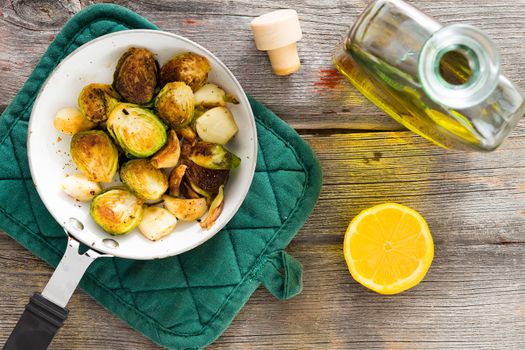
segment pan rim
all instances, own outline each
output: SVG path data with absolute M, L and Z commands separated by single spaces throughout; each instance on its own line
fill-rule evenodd
M 28 125 L 27 141 L 27 153 L 30 172 L 38 194 L 47 209 L 54 219 L 76 239 L 85 244 L 90 246 L 91 242 L 83 238 L 80 232 L 71 227 L 65 222 L 61 222 L 53 210 L 48 196 L 39 184 L 37 173 L 38 172 L 33 165 L 31 143 L 31 136 L 34 125 L 36 109 L 43 93 L 51 80 L 64 64 L 87 47 L 97 44 L 101 41 L 124 35 L 134 34 L 157 35 L 166 36 L 179 40 L 204 52 L 215 61 L 220 68 L 234 83 L 242 94 L 238 97 L 241 102 L 245 104 L 249 115 L 247 116 L 251 133 L 250 137 L 253 144 L 253 151 L 249 156 L 250 162 L 248 178 L 244 187 L 233 208 L 219 225 L 212 227 L 208 234 L 181 249 L 174 251 L 169 251 L 157 254 L 140 256 L 123 252 L 118 248 L 109 248 L 102 245 L 98 245 L 93 249 L 117 257 L 141 260 L 159 259 L 184 253 L 202 244 L 213 237 L 226 226 L 238 211 L 250 189 L 255 172 L 258 149 L 256 126 L 253 111 L 245 92 L 241 85 L 234 75 L 220 59 L 207 49 L 191 40 L 179 35 L 172 33 L 158 30 L 146 29 L 131 29 L 107 34 L 94 39 L 80 46 L 64 58 L 53 70 L 42 85 L 37 96 L 34 101 Z M 108 238 L 113 237 L 108 234 Z

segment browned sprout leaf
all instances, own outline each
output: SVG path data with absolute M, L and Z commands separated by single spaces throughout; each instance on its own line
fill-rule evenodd
M 181 151 L 179 140 L 177 135 L 175 131 L 170 130 L 168 134 L 168 140 L 165 146 L 159 151 L 151 158 L 151 164 L 157 168 L 170 168 L 176 166 L 179 160 L 180 155 Z
M 224 186 L 220 186 L 219 190 L 217 195 L 212 202 L 208 211 L 208 213 L 204 219 L 200 224 L 201 227 L 209 230 L 213 225 L 221 213 L 223 209 L 224 205 Z
M 176 197 L 180 197 L 180 188 L 182 181 L 183 178 L 187 168 L 187 166 L 182 164 L 172 170 L 169 176 L 168 182 L 169 184 L 169 190 L 171 194 L 172 195 Z

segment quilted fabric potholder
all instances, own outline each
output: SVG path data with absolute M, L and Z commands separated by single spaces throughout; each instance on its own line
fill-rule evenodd
M 300 292 L 302 268 L 298 261 L 283 251 L 306 220 L 314 206 L 319 194 L 322 174 L 317 159 L 309 147 L 296 133 L 269 110 L 254 100 L 249 99 L 256 118 L 259 147 L 256 171 L 250 191 L 238 213 L 224 229 L 208 242 L 184 254 L 160 260 L 136 261 L 116 258 L 94 261 L 79 285 L 107 309 L 124 320 L 132 327 L 162 346 L 175 349 L 205 347 L 221 335 L 254 291 L 262 283 L 278 299 L 287 299 Z M 61 60 L 79 46 L 99 36 L 116 31 L 137 28 L 157 29 L 154 25 L 131 11 L 119 6 L 103 4 L 88 7 L 73 17 L 57 36 L 21 90 L 2 115 L 0 122 L 0 227 L 21 244 L 53 266 L 57 265 L 65 249 L 66 239 L 60 227 L 46 210 L 33 185 L 28 168 L 26 142 L 28 120 L 34 100 L 43 82 Z

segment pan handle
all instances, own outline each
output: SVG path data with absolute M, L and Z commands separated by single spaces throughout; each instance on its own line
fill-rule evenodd
M 41 295 L 37 292 L 32 296 L 23 313 L 4 346 L 4 350 L 46 350 L 53 338 L 67 318 L 68 314 L 67 304 L 85 271 L 94 260 L 99 257 L 109 257 L 110 255 L 102 254 L 90 249 L 83 254 L 78 253 L 80 243 L 68 234 L 68 241 L 66 250 L 63 257 Z

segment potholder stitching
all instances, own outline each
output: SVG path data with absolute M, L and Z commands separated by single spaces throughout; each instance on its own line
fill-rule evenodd
M 248 272 L 243 276 L 241 280 L 231 292 L 215 313 L 206 323 L 202 323 L 201 331 L 192 333 L 178 333 L 160 324 L 157 320 L 153 319 L 150 315 L 146 314 L 123 299 L 112 290 L 104 284 L 89 271 L 85 275 L 100 287 L 113 296 L 113 298 L 137 316 L 143 316 L 149 323 L 157 326 L 160 331 L 177 336 L 188 338 L 189 337 L 201 335 L 217 318 L 222 312 L 238 289 L 248 281 L 258 280 L 258 276 L 254 275 L 253 272 L 261 263 L 265 263 L 265 256 L 269 246 L 273 243 L 280 232 L 289 225 L 290 220 L 294 215 L 300 203 L 304 200 L 304 196 L 307 186 L 305 186 L 309 181 L 309 172 L 304 165 L 301 158 L 299 158 L 294 148 L 284 139 L 262 121 L 256 119 L 256 122 L 282 141 L 285 145 L 293 154 L 299 164 L 305 172 L 305 180 L 303 183 L 303 189 L 294 207 L 281 227 L 274 234 L 267 243 L 261 252 L 257 257 Z M 31 233 L 44 244 L 60 255 L 62 254 L 57 248 L 42 238 L 42 236 L 35 232 L 30 228 L 7 213 L 1 206 L 0 210 L 12 221 L 20 226 L 25 227 L 27 231 Z
M 199 311 L 192 291 L 189 283 L 185 269 L 180 258 L 180 255 L 177 255 L 177 259 L 181 268 L 181 271 L 184 278 L 187 286 L 188 292 L 193 303 L 194 308 L 197 314 L 199 322 L 201 325 L 203 324 L 201 316 Z
M 27 197 L 29 198 L 28 203 L 30 211 L 36 226 L 37 230 L 41 232 L 42 231 L 38 220 L 37 221 L 37 216 L 35 213 L 31 199 L 31 194 L 30 196 L 29 190 L 27 186 L 27 180 L 23 180 L 23 185 L 24 191 Z M 17 150 L 11 134 L 9 134 L 9 139 L 12 145 L 13 145 L 12 150 L 13 148 L 13 154 L 15 158 L 19 172 L 21 177 L 23 176 L 23 173 L 22 169 L 20 165 L 20 160 L 17 154 Z M 18 124 L 18 120 L 14 123 L 14 124 Z
M 161 331 L 167 333 L 185 337 L 199 335 L 214 322 L 217 317 L 229 302 L 231 298 L 242 285 L 248 280 L 253 280 L 251 273 L 266 253 L 270 244 L 274 243 L 275 239 L 282 230 L 289 225 L 290 220 L 294 215 L 301 202 L 305 199 L 304 195 L 306 190 L 305 184 L 309 182 L 309 172 L 305 167 L 303 162 L 298 156 L 296 151 L 290 144 L 263 122 L 257 119 L 257 123 L 277 137 L 290 149 L 306 175 L 301 194 L 298 198 L 296 205 L 290 212 L 288 217 L 267 243 L 252 265 L 249 271 L 241 280 L 232 291 L 229 296 L 210 320 L 204 324 L 199 333 L 177 333 L 165 328 L 156 321 L 136 308 L 129 311 L 141 314 L 147 318 L 149 322 L 158 325 Z M 17 225 L 22 227 L 35 236 L 53 251 L 59 255 L 61 254 L 60 250 L 51 245 L 30 228 L 16 219 L 0 208 L 4 215 Z M 108 17 L 104 17 L 83 26 L 74 37 L 70 39 L 65 51 L 69 50 L 72 44 L 85 29 L 95 23 L 105 20 L 113 21 L 127 28 L 130 28 L 121 21 Z M 99 280 L 89 272 L 86 277 L 95 282 L 98 286 L 107 291 L 118 301 L 129 309 L 131 305 L 113 292 Z M 15 117 L 13 123 L 0 142 L 2 144 L 11 133 L 16 124 L 27 111 L 34 101 L 34 96 L 27 101 L 22 113 Z M 56 66 L 57 61 L 62 60 L 65 55 L 61 55 L 58 59 L 53 60 L 53 63 L 48 63 L 37 69 L 42 70 L 44 69 L 49 70 L 49 66 Z M 36 90 L 36 87 L 27 91 L 23 91 L 19 98 L 26 98 L 30 92 Z M 272 192 L 275 197 L 275 193 L 272 187 Z M 42 87 L 41 83 L 38 90 Z M 114 29 L 116 25 L 111 28 Z
M 282 225 L 283 221 L 283 217 L 277 200 L 277 197 L 275 193 L 273 181 L 268 173 L 265 173 L 272 190 L 271 190 L 275 205 L 277 209 L 277 213 L 279 217 L 280 224 Z M 268 169 L 268 163 L 266 157 L 266 155 L 263 149 L 261 149 L 262 158 L 266 169 L 267 167 Z

